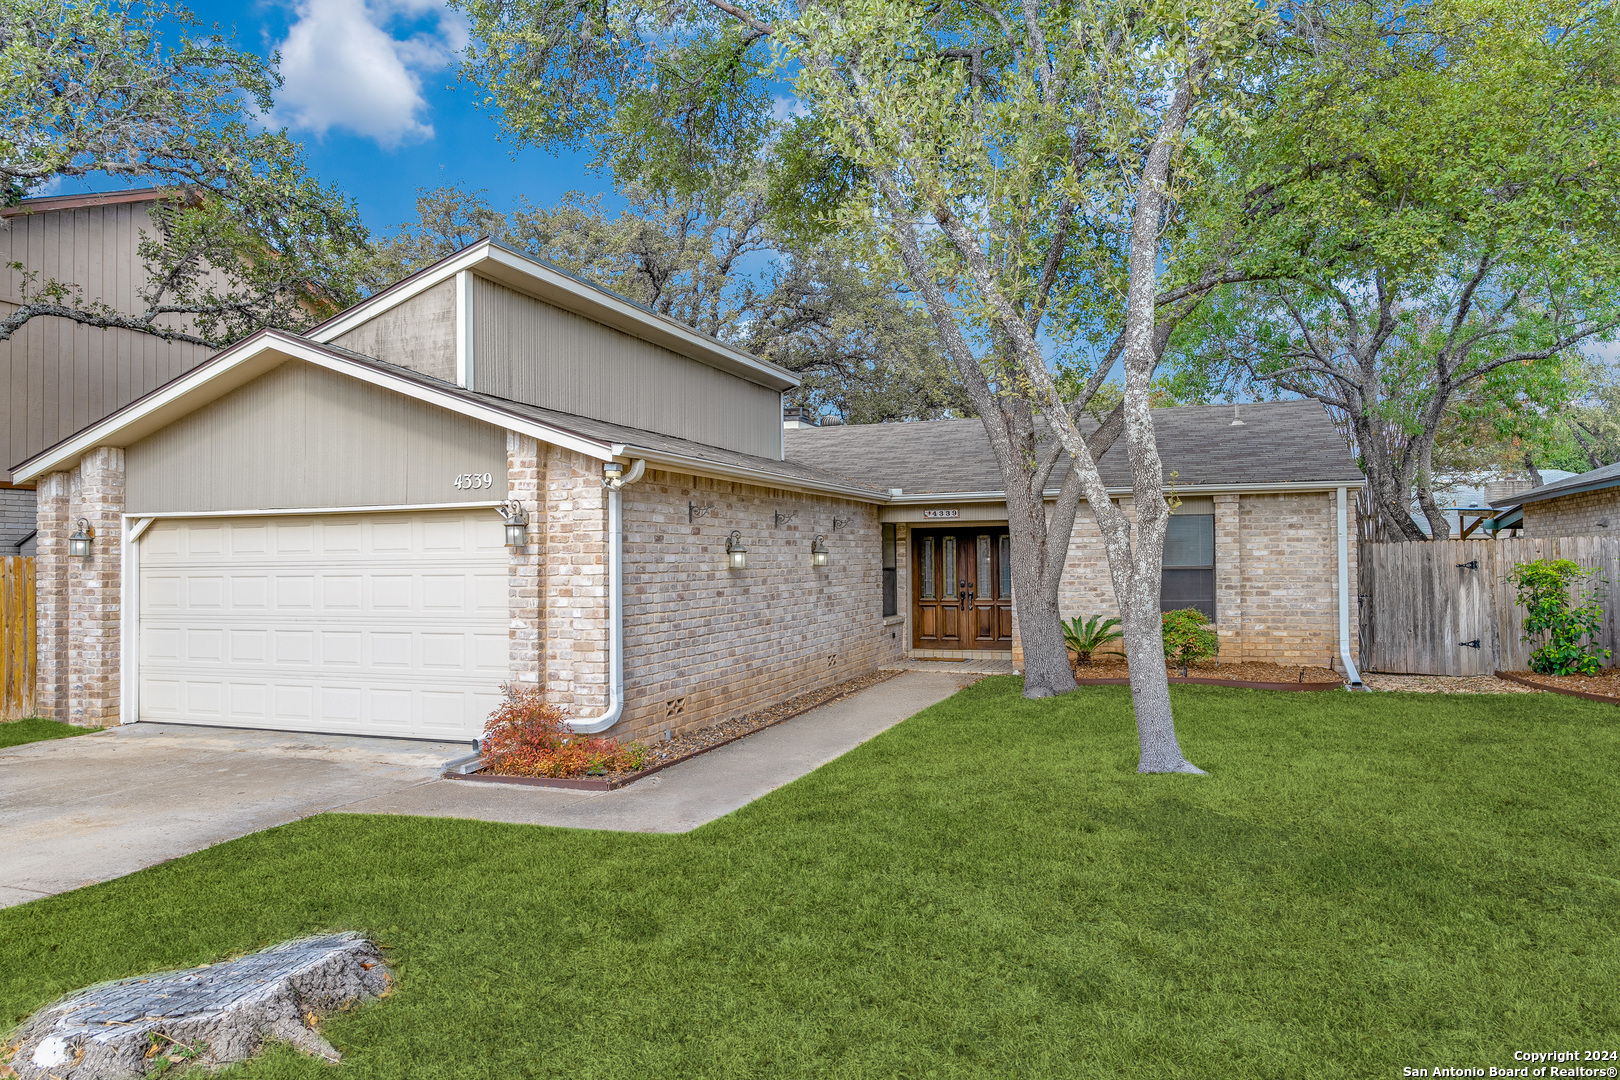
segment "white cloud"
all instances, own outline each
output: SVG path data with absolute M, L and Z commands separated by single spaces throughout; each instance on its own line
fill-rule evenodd
M 773 97 L 772 106 L 773 118 L 779 122 L 785 122 L 793 118 L 808 116 L 810 112 L 809 108 L 793 95 L 777 95 Z
M 286 39 L 279 46 L 284 83 L 272 115 L 273 122 L 323 135 L 330 129 L 344 129 L 373 139 L 386 148 L 434 137 L 433 126 L 426 120 L 421 75 L 451 66 L 468 41 L 468 24 L 462 15 L 447 10 L 440 0 L 300 0 Z M 407 36 L 395 36 L 399 25 L 404 24 Z

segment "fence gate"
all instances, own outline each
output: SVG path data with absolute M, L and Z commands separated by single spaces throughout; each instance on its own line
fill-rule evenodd
M 1567 558 L 1601 573 L 1610 584 L 1603 605 L 1602 646 L 1615 650 L 1620 623 L 1620 537 L 1569 537 L 1529 539 L 1422 541 L 1360 546 L 1360 622 L 1363 669 L 1375 672 L 1450 675 L 1483 675 L 1498 670 L 1526 670 L 1534 643 L 1522 642 L 1522 622 L 1526 614 L 1506 576 L 1516 564 L 1539 559 Z
M 11 720 L 35 715 L 36 634 L 35 629 L 35 567 L 33 557 L 0 557 L 0 720 Z

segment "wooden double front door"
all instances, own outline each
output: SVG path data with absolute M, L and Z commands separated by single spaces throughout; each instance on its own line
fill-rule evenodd
M 968 649 L 1010 650 L 1012 646 L 1012 598 L 1009 536 L 1004 527 L 994 525 L 977 528 L 935 529 L 912 529 L 911 538 L 913 617 L 913 648 L 961 650 Z

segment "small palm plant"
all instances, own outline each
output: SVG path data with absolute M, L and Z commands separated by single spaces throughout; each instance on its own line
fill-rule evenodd
M 1067 647 L 1076 653 L 1080 664 L 1091 664 L 1093 654 L 1104 646 L 1123 638 L 1119 619 L 1094 615 L 1083 621 L 1078 615 L 1062 624 Z

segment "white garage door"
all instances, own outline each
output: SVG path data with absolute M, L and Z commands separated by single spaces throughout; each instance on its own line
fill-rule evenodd
M 139 539 L 139 715 L 142 720 L 397 736 L 471 738 L 479 734 L 508 674 L 507 565 L 501 519 L 489 509 L 467 511 L 228 519 L 159 520 Z

